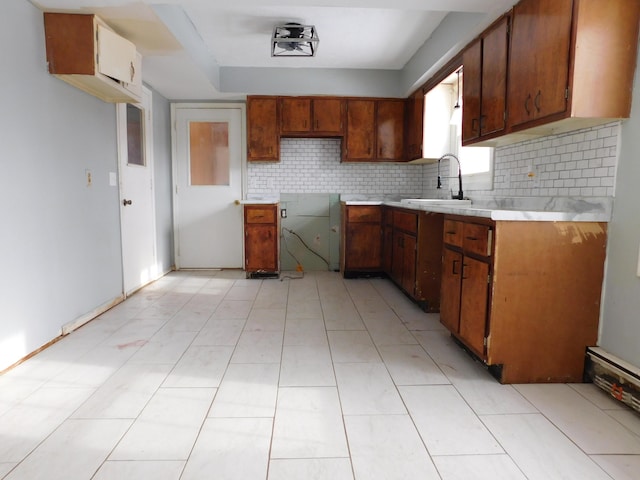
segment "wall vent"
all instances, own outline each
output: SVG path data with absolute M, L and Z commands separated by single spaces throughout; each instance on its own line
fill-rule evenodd
M 588 364 L 587 367 L 587 375 L 593 382 L 596 385 L 605 391 L 617 400 L 621 401 L 640 413 L 640 368 L 634 366 L 598 347 L 591 347 L 587 349 Z

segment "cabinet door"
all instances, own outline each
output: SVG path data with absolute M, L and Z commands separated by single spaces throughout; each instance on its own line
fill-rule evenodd
M 416 278 L 416 248 L 417 242 L 415 236 L 406 234 L 403 234 L 403 255 L 402 278 L 401 284 L 403 288 L 409 295 L 414 296 L 415 294 Z
M 336 98 L 315 98 L 313 101 L 313 123 L 312 127 L 315 133 L 322 133 L 330 135 L 343 135 L 343 100 Z
M 483 136 L 504 130 L 506 126 L 507 71 L 509 23 L 509 17 L 504 17 L 483 36 L 482 43 L 482 85 L 480 115 L 480 135 Z M 466 81 L 466 70 L 465 72 L 465 83 Z
M 247 224 L 245 227 L 245 270 L 251 272 L 262 270 L 267 271 L 278 271 L 277 252 L 277 229 L 276 225 L 270 224 Z
M 247 97 L 247 125 L 248 147 L 248 161 L 279 161 L 279 142 L 278 103 L 276 97 Z
M 311 99 L 298 98 L 294 97 L 280 98 L 281 106 L 281 134 L 293 134 L 309 132 L 312 128 L 311 121 Z
M 463 106 L 462 129 L 462 140 L 463 144 L 471 140 L 479 138 L 480 134 L 481 79 L 482 73 L 482 42 L 479 38 L 467 48 L 463 53 Z
M 486 327 L 489 285 L 489 264 L 469 257 L 464 257 L 462 271 L 462 287 L 460 313 L 459 335 L 474 352 L 484 358 L 484 343 Z
M 400 100 L 381 100 L 377 102 L 376 127 L 376 137 L 377 159 L 388 161 L 402 161 L 404 157 L 404 101 Z
M 384 225 L 382 230 L 383 232 L 382 260 L 382 270 L 389 275 L 391 275 L 393 259 L 393 228 L 390 226 Z
M 393 243 L 391 255 L 392 255 L 391 270 L 391 278 L 398 284 L 402 284 L 402 278 L 404 262 L 404 233 L 394 230 L 392 235 Z
M 444 247 L 443 253 L 440 310 L 440 320 L 443 325 L 453 333 L 458 333 L 459 329 L 460 307 L 461 283 L 462 259 L 462 254 Z
M 351 223 L 347 225 L 346 240 L 346 270 L 381 270 L 382 241 L 380 223 Z
M 524 0 L 514 6 L 513 10 L 509 72 L 509 124 L 515 126 L 565 111 L 567 104 L 565 93 L 568 86 L 569 57 L 573 0 Z
M 346 161 L 369 161 L 373 160 L 375 153 L 375 102 L 372 100 L 347 100 L 347 127 L 345 143 L 346 149 L 344 157 Z
M 424 95 L 421 89 L 410 96 L 406 101 L 406 156 L 409 161 L 422 158 L 423 154 L 423 144 L 424 100 Z

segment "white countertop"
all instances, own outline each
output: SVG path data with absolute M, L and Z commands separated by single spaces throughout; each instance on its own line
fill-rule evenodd
M 453 204 L 449 201 L 445 204 L 412 202 L 406 199 L 402 201 L 380 199 L 376 200 L 371 199 L 361 200 L 345 196 L 343 200 L 347 205 L 386 205 L 398 207 L 439 213 L 481 217 L 499 221 L 563 221 L 586 222 L 610 222 L 613 199 L 609 197 L 580 198 L 526 197 L 519 197 L 500 199 L 493 199 L 482 203 L 461 205 Z

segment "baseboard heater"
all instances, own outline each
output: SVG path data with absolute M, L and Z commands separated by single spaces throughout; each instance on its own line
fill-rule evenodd
M 634 366 L 599 347 L 591 347 L 587 349 L 587 369 L 586 373 L 593 383 L 608 393 L 614 398 L 626 404 L 640 413 L 640 368 Z

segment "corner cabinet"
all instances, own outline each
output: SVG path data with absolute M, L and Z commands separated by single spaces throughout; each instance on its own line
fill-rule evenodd
M 547 133 L 564 130 L 579 128 L 630 116 L 631 96 L 637 51 L 640 10 L 640 2 L 632 0 L 523 0 L 513 7 L 508 80 L 508 125 L 514 131 L 545 125 L 546 129 L 526 133 Z M 564 119 L 572 119 L 564 129 L 559 125 L 546 125 Z
M 114 103 L 140 103 L 142 92 L 141 57 L 133 43 L 115 33 L 103 20 L 92 14 L 44 13 L 46 52 L 49 72 L 64 81 L 104 101 Z
M 279 227 L 278 204 L 272 204 L 265 205 L 259 204 L 245 204 L 244 209 L 245 251 L 245 269 L 247 278 L 256 278 L 268 276 L 276 276 L 279 272 Z
M 596 345 L 606 245 L 606 224 L 594 222 L 554 222 L 494 221 L 473 217 L 446 215 L 443 235 L 444 245 L 442 262 L 441 321 L 454 337 L 488 366 L 490 371 L 503 383 L 582 382 L 586 347 Z
M 280 150 L 279 113 L 279 105 L 277 97 L 265 96 L 247 96 L 247 157 L 248 161 L 279 161 Z

